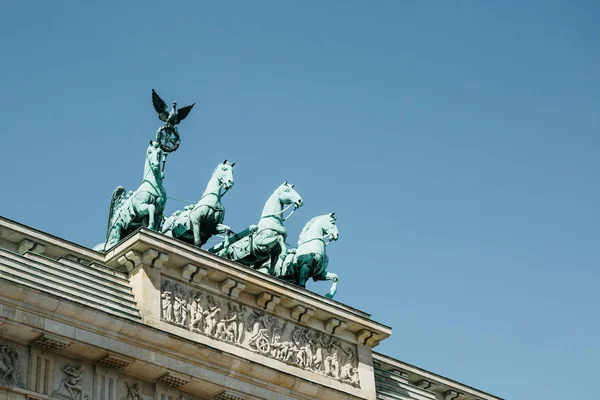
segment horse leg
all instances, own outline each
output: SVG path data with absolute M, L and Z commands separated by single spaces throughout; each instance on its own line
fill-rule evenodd
M 279 235 L 277 237 L 277 241 L 279 245 L 274 248 L 271 253 L 271 261 L 269 269 L 268 274 L 272 276 L 275 274 L 275 269 L 281 255 L 285 255 L 287 252 L 287 250 L 283 236 Z
M 306 283 L 310 276 L 310 266 L 304 263 L 297 267 L 297 284 L 301 287 L 305 288 L 306 287 Z
M 327 272 L 326 276 L 326 280 L 332 280 L 332 285 L 329 291 L 325 296 L 327 298 L 332 299 L 335 295 L 337 291 L 338 282 L 339 280 L 337 274 L 329 272 Z
M 154 226 L 155 221 L 155 217 L 154 213 L 156 208 L 154 204 L 151 204 L 141 203 L 137 205 L 136 210 L 139 214 L 140 216 L 144 216 L 148 214 L 149 220 L 148 228 L 152 230 L 156 230 Z
M 195 218 L 191 219 L 192 215 L 190 213 L 190 216 L 192 227 L 194 239 L 194 246 L 199 247 L 201 246 L 200 227 L 200 218 Z
M 156 226 L 155 225 L 155 214 L 156 208 L 153 204 L 149 204 L 147 205 L 149 220 L 149 229 L 154 230 L 156 231 L 158 227 Z
M 265 274 L 269 274 L 270 259 L 268 261 L 262 264 L 257 270 L 257 271 Z

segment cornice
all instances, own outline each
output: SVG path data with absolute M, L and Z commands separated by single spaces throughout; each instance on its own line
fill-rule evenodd
M 379 353 L 373 352 L 373 361 L 379 364 L 382 370 L 398 372 L 406 377 L 407 381 L 416 386 L 436 393 L 446 400 L 504 400 L 501 398 L 490 394 L 469 386 L 426 370 Z

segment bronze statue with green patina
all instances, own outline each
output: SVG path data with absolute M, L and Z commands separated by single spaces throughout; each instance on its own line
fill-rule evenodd
M 176 100 L 172 104 L 171 111 L 168 111 L 168 107 L 165 101 L 152 89 L 152 102 L 160 120 L 165 123 L 156 131 L 156 140 L 160 145 L 161 149 L 167 153 L 174 151 L 180 146 L 180 137 L 176 125 L 186 118 L 192 109 L 195 103 L 182 107 L 178 109 Z
M 222 196 L 234 185 L 233 174 L 233 168 L 236 163 L 231 163 L 226 160 L 216 167 L 201 198 L 195 205 L 186 207 L 183 211 L 177 211 L 167 218 L 162 227 L 161 232 L 168 236 L 170 236 L 199 247 L 206 243 L 208 239 L 214 235 L 220 233 L 230 233 L 231 231 L 227 225 L 222 224 L 225 214 L 225 210 L 221 202 Z
M 289 207 L 294 207 L 294 210 L 302 206 L 303 202 L 299 194 L 294 190 L 294 186 L 286 181 L 276 189 L 266 202 L 260 219 L 257 226 L 247 229 L 251 234 L 221 249 L 217 254 L 221 256 L 248 266 L 265 273 L 272 274 L 280 254 L 286 254 L 285 240 L 287 236 L 287 231 L 284 225 L 285 218 L 283 214 Z
M 339 239 L 339 234 L 334 213 L 313 217 L 304 227 L 299 237 L 297 248 L 288 250 L 285 256 L 280 258 L 277 263 L 272 275 L 305 288 L 308 279 L 311 278 L 315 281 L 329 280 L 333 281 L 330 291 L 325 296 L 329 298 L 333 298 L 337 291 L 338 279 L 337 275 L 327 271 L 327 268 L 329 259 L 326 252 L 326 248 L 329 242 Z
M 104 251 L 117 244 L 121 239 L 140 227 L 147 227 L 152 230 L 158 230 L 163 217 L 163 212 L 166 202 L 166 191 L 163 185 L 163 173 L 160 169 L 164 154 L 157 141 L 151 141 L 147 149 L 142 183 L 136 191 L 127 195 L 125 189 L 121 186 L 117 187 L 112 194 L 106 238 L 105 242 L 98 245 L 94 249 Z

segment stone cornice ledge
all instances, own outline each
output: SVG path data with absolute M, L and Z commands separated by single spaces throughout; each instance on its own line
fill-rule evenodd
M 102 262 L 104 258 L 102 254 L 83 246 L 30 227 L 0 216 L 0 239 L 4 239 L 10 242 L 19 243 L 24 240 L 29 240 L 36 244 L 42 245 L 46 247 L 46 253 L 50 253 L 54 257 L 66 256 L 70 254 L 74 254 L 90 261 Z M 57 250 L 59 253 L 55 254 Z
M 501 398 L 471 387 L 412 365 L 375 352 L 373 354 L 373 360 L 379 363 L 383 369 L 400 371 L 406 374 L 409 381 L 413 384 L 424 389 L 438 393 L 443 398 L 449 400 L 504 400 Z
M 298 305 L 314 311 L 313 318 L 322 320 L 324 325 L 332 318 L 339 320 L 340 328 L 353 334 L 357 343 L 371 347 L 377 346 L 381 340 L 388 338 L 391 334 L 391 328 L 370 319 L 368 314 L 272 277 L 263 274 L 243 266 L 187 244 L 146 229 L 141 229 L 126 239 L 106 253 L 104 263 L 114 268 L 122 270 L 127 269 L 123 263 L 124 259 L 130 259 L 132 255 L 141 255 L 152 249 L 167 256 L 169 269 L 182 270 L 181 275 L 191 277 L 190 271 L 190 265 L 204 270 L 202 276 L 218 275 L 218 281 L 223 282 L 229 279 L 242 282 L 244 286 L 243 290 L 247 292 L 260 297 L 262 293 L 268 293 L 281 299 L 276 303 L 281 307 L 288 308 L 290 315 Z

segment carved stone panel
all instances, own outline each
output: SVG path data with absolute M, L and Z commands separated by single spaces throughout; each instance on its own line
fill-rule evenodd
M 15 346 L 11 345 L 0 345 L 0 383 L 22 387 L 26 387 L 21 370 L 21 362 L 20 355 Z
M 66 365 L 61 368 L 61 370 L 64 375 L 58 389 L 52 393 L 52 397 L 63 398 L 67 400 L 88 400 L 89 397 L 84 389 L 82 380 L 84 376 L 85 365 L 74 366 Z
M 232 302 L 225 298 L 204 292 L 167 278 L 163 278 L 161 284 L 161 319 L 166 322 L 219 341 L 226 342 L 300 368 L 324 375 L 356 387 L 360 387 L 356 346 L 346 343 L 331 335 L 298 325 L 290 321 L 285 321 L 262 311 Z
M 121 397 L 121 400 L 142 400 L 141 393 L 141 388 L 140 384 L 136 382 L 131 384 L 127 381 L 125 381 L 125 385 L 126 389 L 127 392 L 125 396 Z

